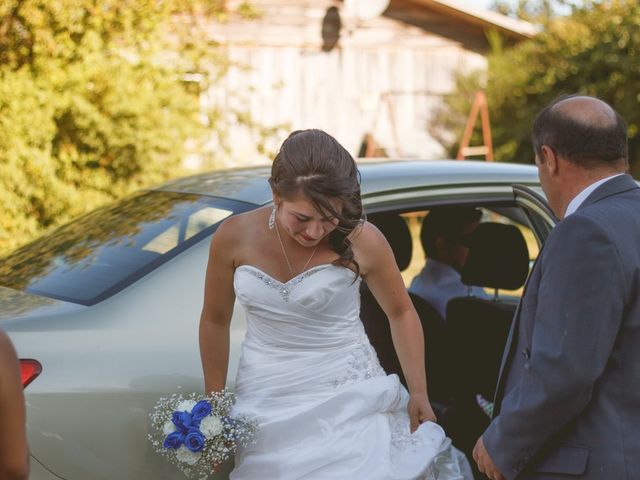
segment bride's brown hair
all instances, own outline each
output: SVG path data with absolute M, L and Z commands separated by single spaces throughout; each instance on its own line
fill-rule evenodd
M 331 136 L 322 130 L 311 129 L 294 131 L 283 143 L 273 163 L 269 180 L 272 190 L 282 198 L 292 200 L 303 194 L 319 212 L 330 215 L 338 219 L 338 227 L 329 234 L 330 247 L 340 256 L 334 263 L 344 266 L 353 264 L 359 273 L 359 267 L 354 258 L 351 241 L 347 238 L 351 233 L 363 220 L 363 211 L 360 192 L 360 175 L 353 157 Z M 342 206 L 342 212 L 336 211 L 330 200 L 338 199 Z

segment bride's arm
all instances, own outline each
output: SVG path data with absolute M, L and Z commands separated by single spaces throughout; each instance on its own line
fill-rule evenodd
M 213 236 L 210 248 L 205 280 L 204 302 L 199 325 L 199 340 L 200 352 L 204 375 L 205 390 L 206 394 L 225 388 L 228 367 L 230 322 L 232 317 L 235 295 L 233 287 L 234 259 L 233 253 L 235 244 L 233 218 L 223 223 Z
M 393 343 L 403 371 L 411 398 L 409 409 L 412 432 L 420 422 L 436 419 L 428 402 L 424 356 L 424 337 L 421 323 L 408 294 L 390 246 L 379 230 L 370 223 L 365 223 L 352 239 L 355 257 L 360 266 L 362 274 L 369 288 L 389 319 Z

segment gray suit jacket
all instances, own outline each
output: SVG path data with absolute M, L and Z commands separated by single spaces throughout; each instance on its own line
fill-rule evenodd
M 574 213 L 559 223 L 550 234 L 529 278 L 508 339 L 497 388 L 493 421 L 483 435 L 485 446 L 498 467 L 508 479 L 640 479 L 640 189 L 629 175 L 614 177 L 597 188 Z

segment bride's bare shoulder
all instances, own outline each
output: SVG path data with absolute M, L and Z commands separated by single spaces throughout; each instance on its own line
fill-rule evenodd
M 354 248 L 369 247 L 374 247 L 382 245 L 386 243 L 386 240 L 384 236 L 376 226 L 367 221 L 363 221 L 353 230 L 349 236 L 349 238 Z
M 387 253 L 390 248 L 386 239 L 377 227 L 369 222 L 364 221 L 350 234 L 349 238 L 352 244 L 355 257 L 358 262 L 362 265 L 366 265 L 373 261 L 381 255 Z
M 271 209 L 267 207 L 262 207 L 256 209 L 229 217 L 222 222 L 214 234 L 212 244 L 223 245 L 228 248 L 232 246 L 234 250 L 242 246 L 261 233 L 263 224 L 266 224 Z

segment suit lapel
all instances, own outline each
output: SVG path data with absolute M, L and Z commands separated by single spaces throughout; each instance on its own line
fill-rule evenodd
M 492 418 L 495 418 L 499 412 L 502 398 L 504 386 L 507 366 L 512 357 L 514 348 L 517 338 L 517 331 L 519 322 L 521 301 L 518 305 L 516 312 L 514 316 L 506 343 L 506 348 L 503 355 L 494 397 L 494 406 Z
M 523 293 L 517 307 L 505 345 L 505 352 L 503 355 L 494 397 L 494 404 L 493 417 L 495 418 L 499 412 L 503 393 L 506 376 L 510 362 L 513 356 L 513 352 L 518 341 L 518 332 L 520 320 L 521 307 L 531 281 L 538 267 L 539 261 L 543 254 L 544 244 L 534 263 L 523 289 Z

